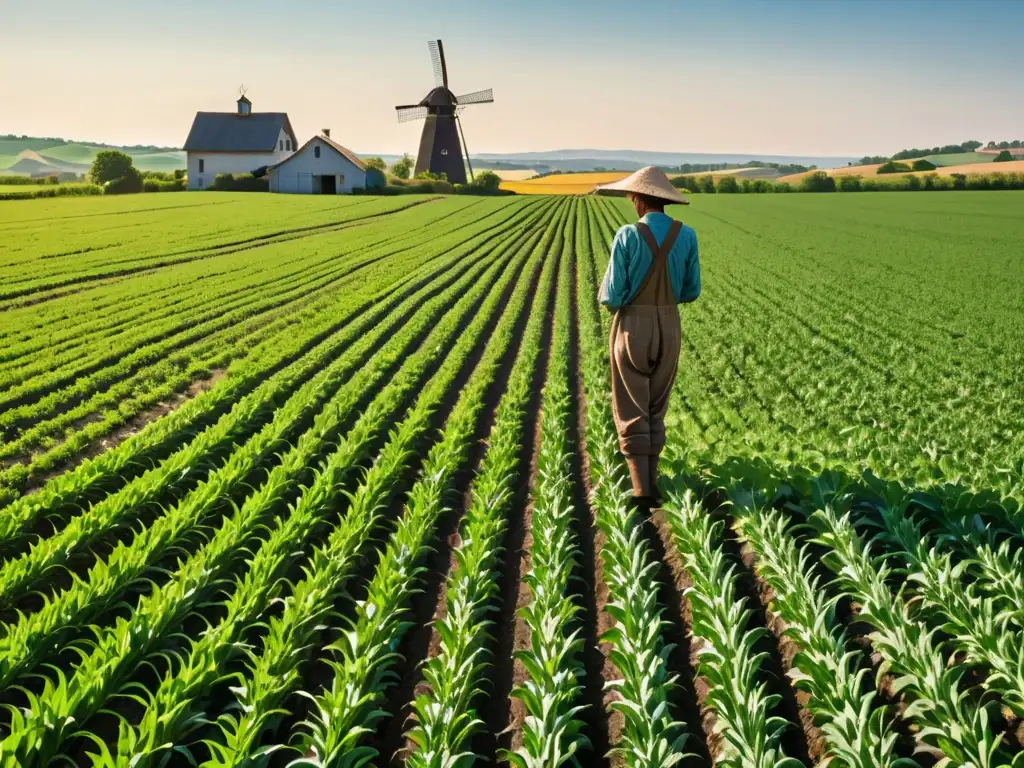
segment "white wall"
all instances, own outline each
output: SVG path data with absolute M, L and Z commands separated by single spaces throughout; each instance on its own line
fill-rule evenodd
M 218 152 L 187 152 L 188 190 L 207 189 L 211 186 L 216 175 L 220 173 L 243 174 L 262 166 L 268 166 L 280 162 L 293 154 L 297 148 L 293 142 L 291 151 L 278 149 L 281 145 L 287 146 L 291 139 L 283 128 L 274 151 L 265 153 L 247 152 L 234 153 Z M 200 174 L 199 167 L 199 159 L 204 159 L 204 170 Z
M 337 193 L 349 193 L 354 187 L 365 187 L 365 172 L 324 142 L 316 138 L 300 153 L 295 154 L 285 165 L 270 171 L 270 188 L 272 192 L 309 194 L 319 190 L 319 180 L 314 177 L 322 175 L 336 175 Z M 316 158 L 314 149 L 318 145 L 321 149 L 321 158 Z

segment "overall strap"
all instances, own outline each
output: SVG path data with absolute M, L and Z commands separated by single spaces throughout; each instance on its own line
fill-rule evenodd
M 641 221 L 635 225 L 638 232 L 652 253 L 652 261 L 644 280 L 631 303 L 646 305 L 676 304 L 671 298 L 671 287 L 668 281 L 668 258 L 682 228 L 681 222 L 673 221 L 663 242 L 659 245 L 650 228 L 645 222 Z

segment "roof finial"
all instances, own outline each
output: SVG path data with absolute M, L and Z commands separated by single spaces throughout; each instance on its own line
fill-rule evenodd
M 238 89 L 240 96 L 237 102 L 239 115 L 247 115 L 251 113 L 251 102 L 245 95 L 247 90 L 244 85 L 240 85 Z

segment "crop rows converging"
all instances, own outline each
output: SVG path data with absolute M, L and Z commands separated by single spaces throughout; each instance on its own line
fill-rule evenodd
M 1024 768 L 1024 406 L 1019 243 L 1024 236 L 1011 193 L 950 202 L 938 192 L 923 203 L 793 196 L 704 201 L 678 214 L 699 233 L 705 296 L 682 309 L 683 348 L 656 511 L 634 506 L 612 416 L 607 347 L 611 316 L 595 300 L 616 229 L 632 219 L 626 202 L 594 197 L 308 198 L 229 194 L 159 200 L 47 200 L 0 210 L 0 768 L 71 765 L 94 768 L 403 766 L 461 768 L 475 765 L 778 768 Z

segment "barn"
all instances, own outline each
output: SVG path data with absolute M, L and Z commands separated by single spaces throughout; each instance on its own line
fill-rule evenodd
M 366 169 L 362 162 L 354 153 L 332 140 L 327 129 L 323 134 L 315 136 L 305 143 L 292 155 L 269 168 L 271 192 L 307 194 L 332 194 L 349 193 L 355 188 L 366 187 Z
M 197 112 L 184 146 L 187 156 L 188 190 L 208 189 L 216 175 L 222 173 L 243 174 L 278 163 L 293 154 L 297 145 L 295 135 L 286 112 L 253 113 L 250 100 L 243 95 L 237 102 L 237 112 Z

